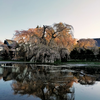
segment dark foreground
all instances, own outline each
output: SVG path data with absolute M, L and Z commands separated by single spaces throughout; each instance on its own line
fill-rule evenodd
M 48 65 L 34 64 L 12 63 L 14 64 L 10 63 L 3 64 L 5 63 L 0 63 L 0 100 L 99 100 L 100 98 L 100 67 L 86 67 L 81 64 L 77 66 L 73 64 L 72 63 L 72 67 L 71 64 L 61 65 Z

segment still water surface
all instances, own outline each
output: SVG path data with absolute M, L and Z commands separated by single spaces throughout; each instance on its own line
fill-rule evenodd
M 1 64 L 0 67 L 0 100 L 100 100 L 100 68 L 98 67 L 82 67 L 76 66 L 70 67 L 66 65 L 47 65 L 21 64 L 9 64 L 5 65 Z

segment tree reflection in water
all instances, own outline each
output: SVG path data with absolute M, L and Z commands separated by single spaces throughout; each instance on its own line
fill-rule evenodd
M 21 66 L 20 65 L 19 70 L 20 73 L 16 75 L 15 79 L 17 79 L 12 83 L 12 87 L 14 91 L 14 94 L 20 94 L 24 95 L 25 94 L 33 95 L 39 97 L 43 100 L 54 100 L 52 99 L 57 100 L 74 100 L 74 89 L 72 86 L 74 81 L 73 82 L 73 77 L 64 77 L 63 79 L 62 75 L 60 71 L 56 72 L 56 71 L 54 72 L 50 72 L 50 67 L 38 66 L 27 66 L 25 67 Z M 72 95 L 71 96 L 69 95 L 70 96 L 67 95 L 68 93 Z M 73 89 L 71 89 L 72 87 Z
M 86 84 L 90 85 L 94 84 L 96 80 L 97 80 L 99 76 L 96 72 L 96 70 L 91 76 L 90 69 L 89 72 L 85 69 L 86 70 L 80 69 L 76 70 L 72 70 L 61 67 L 49 66 L 43 65 L 45 66 L 39 65 L 25 65 L 18 64 L 14 65 L 11 65 L 16 67 L 10 67 L 3 68 L 3 72 L 1 76 L 4 78 L 2 79 L 6 81 L 9 80 L 13 80 L 12 85 L 11 85 L 15 95 L 18 94 L 24 95 L 27 94 L 39 97 L 40 98 L 43 100 L 74 100 L 75 98 L 75 90 L 73 84 L 75 82 L 79 82 L 81 84 L 87 85 Z

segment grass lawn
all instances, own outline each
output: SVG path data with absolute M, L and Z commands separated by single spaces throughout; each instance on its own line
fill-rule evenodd
M 99 62 L 95 61 L 68 61 L 67 64 L 93 64 L 100 65 L 100 62 L 98 61 Z
M 72 61 L 62 62 L 48 63 L 37 63 L 26 61 L 0 61 L 0 63 L 14 63 L 27 64 L 43 64 L 56 65 L 62 65 L 66 64 L 64 65 L 69 64 L 87 64 L 93 66 L 98 65 L 99 67 L 100 63 L 99 61 Z

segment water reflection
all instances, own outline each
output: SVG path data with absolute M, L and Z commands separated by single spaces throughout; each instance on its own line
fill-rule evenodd
M 13 80 L 11 86 L 13 90 L 15 95 L 19 94 L 24 95 L 26 94 L 35 96 L 40 98 L 43 100 L 75 100 L 75 88 L 73 85 L 74 82 L 79 83 L 83 85 L 91 85 L 95 84 L 95 81 L 99 81 L 100 79 L 100 69 L 90 68 L 72 68 L 62 67 L 51 65 L 34 65 L 24 64 L 26 65 L 20 64 L 12 64 L 12 67 L 11 65 L 6 67 L 2 66 L 0 68 L 0 79 L 2 79 L 5 81 Z

